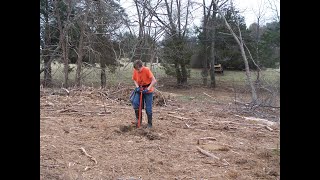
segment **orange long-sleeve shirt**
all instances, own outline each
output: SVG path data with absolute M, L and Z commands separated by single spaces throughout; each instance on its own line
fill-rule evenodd
M 150 69 L 148 67 L 142 66 L 140 73 L 138 70 L 134 69 L 132 79 L 137 82 L 139 86 L 143 86 L 148 85 L 152 82 L 152 79 L 154 76 Z M 153 92 L 154 91 L 154 87 L 150 87 L 152 88 L 148 91 L 150 92 Z

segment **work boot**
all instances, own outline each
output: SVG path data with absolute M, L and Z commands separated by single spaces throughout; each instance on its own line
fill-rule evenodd
M 135 110 L 136 120 L 135 122 L 136 126 L 137 128 L 138 126 L 139 112 L 139 110 Z M 141 113 L 140 126 L 142 125 L 142 111 Z
M 147 114 L 148 122 L 147 128 L 152 128 L 152 112 L 151 114 Z

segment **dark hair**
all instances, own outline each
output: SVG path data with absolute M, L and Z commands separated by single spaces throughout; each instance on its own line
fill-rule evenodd
M 142 67 L 143 64 L 141 60 L 135 60 L 133 64 L 134 69 L 135 68 L 139 68 Z

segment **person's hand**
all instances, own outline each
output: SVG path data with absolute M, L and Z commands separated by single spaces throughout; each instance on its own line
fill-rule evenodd
M 145 89 L 141 92 L 144 94 L 148 93 L 149 90 L 147 89 Z
M 140 92 L 140 87 L 136 87 L 135 90 L 135 92 Z

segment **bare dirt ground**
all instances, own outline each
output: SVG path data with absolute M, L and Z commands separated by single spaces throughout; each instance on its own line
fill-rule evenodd
M 194 88 L 186 90 L 165 89 L 157 93 L 157 97 L 154 102 L 153 115 L 153 128 L 150 132 L 145 129 L 147 119 L 144 111 L 142 127 L 139 129 L 129 126 L 134 119 L 134 112 L 128 100 L 130 89 L 101 90 L 86 87 L 81 89 L 73 89 L 68 92 L 61 89 L 40 89 L 40 179 L 46 180 L 51 179 L 117 179 L 121 180 L 136 179 L 197 179 L 212 179 L 217 180 L 224 179 L 280 179 L 280 122 L 259 120 L 253 118 L 248 114 L 242 113 L 237 109 L 232 101 L 232 91 L 227 91 L 219 88 L 214 91 L 203 88 Z M 279 118 L 280 109 L 270 108 L 270 117 Z

